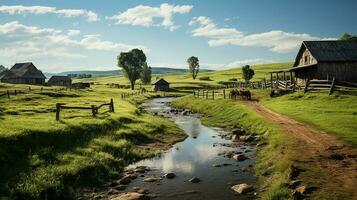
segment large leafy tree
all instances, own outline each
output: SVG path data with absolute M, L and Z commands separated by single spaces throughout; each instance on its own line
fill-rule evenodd
M 192 78 L 195 79 L 196 79 L 197 76 L 199 71 L 199 59 L 196 57 L 192 56 L 188 58 L 187 61 L 187 62 L 189 66 L 189 70 L 192 75 Z
M 145 63 L 142 70 L 141 75 L 141 80 L 143 84 L 149 84 L 151 81 L 151 73 L 152 75 L 151 67 L 149 66 Z
M 143 67 L 146 63 L 146 56 L 142 50 L 136 49 L 132 49 L 131 51 L 127 52 L 122 52 L 117 58 L 118 63 L 118 67 L 122 68 L 124 74 L 128 79 L 129 80 L 131 85 L 131 89 L 134 90 L 135 82 L 140 78 Z
M 351 35 L 347 33 L 344 33 L 340 38 L 340 40 L 350 40 L 357 41 L 357 35 Z
M 242 67 L 242 75 L 244 80 L 248 83 L 250 80 L 251 79 L 252 79 L 255 73 L 253 69 L 251 69 L 249 65 L 244 65 L 246 66 Z

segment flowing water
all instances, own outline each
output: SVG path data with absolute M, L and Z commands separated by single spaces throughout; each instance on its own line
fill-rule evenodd
M 220 135 L 225 134 L 224 130 L 217 128 L 213 128 L 202 125 L 198 115 L 196 114 L 183 115 L 170 112 L 171 108 L 169 104 L 172 98 L 158 98 L 150 101 L 142 105 L 146 111 L 167 117 L 175 122 L 188 136 L 184 141 L 176 144 L 169 150 L 158 157 L 142 160 L 127 167 L 134 168 L 138 166 L 148 166 L 151 170 L 145 174 L 145 177 L 140 177 L 131 182 L 127 188 L 127 191 L 134 187 L 146 188 L 151 194 L 155 194 L 157 199 L 177 199 L 181 200 L 188 199 L 206 199 L 204 200 L 219 199 L 225 200 L 234 199 L 256 199 L 254 192 L 244 195 L 240 195 L 231 189 L 231 185 L 242 183 L 255 184 L 257 180 L 252 171 L 252 166 L 254 162 L 255 149 L 251 146 L 244 144 L 238 144 L 233 147 L 229 147 L 232 142 L 221 138 Z M 221 154 L 228 151 L 235 151 L 246 152 L 245 155 L 250 158 L 242 162 L 222 156 Z M 142 181 L 146 177 L 161 177 L 168 172 L 176 173 L 176 177 L 172 179 L 163 178 L 161 181 L 150 183 Z M 193 177 L 197 177 L 202 180 L 198 183 L 192 183 L 187 181 Z M 218 164 L 224 166 L 213 166 Z

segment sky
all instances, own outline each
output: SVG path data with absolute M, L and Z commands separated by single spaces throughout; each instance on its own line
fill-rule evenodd
M 201 68 L 210 69 L 221 69 L 237 67 L 248 64 L 255 64 L 293 61 L 303 40 L 334 40 L 338 38 L 344 33 L 357 34 L 356 18 L 357 0 L 351 0 L 249 0 L 162 1 L 108 0 L 104 1 L 70 0 L 53 1 L 49 0 L 23 1 L 11 0 L 0 0 L 0 64 L 10 68 L 17 62 L 32 62 L 41 70 L 47 72 L 55 72 L 81 70 L 110 70 L 117 69 L 117 56 L 122 52 L 129 51 L 134 48 L 142 49 L 146 54 L 148 64 L 153 67 L 162 67 L 187 68 L 187 57 L 195 56 L 199 58 Z

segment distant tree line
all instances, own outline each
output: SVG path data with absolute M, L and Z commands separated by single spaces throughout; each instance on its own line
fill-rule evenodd
M 340 40 L 348 40 L 357 41 L 357 35 L 352 35 L 348 33 L 344 33 L 340 38 Z
M 92 76 L 92 74 L 68 74 L 68 77 L 72 78 L 76 78 L 80 79 L 85 78 L 91 78 Z

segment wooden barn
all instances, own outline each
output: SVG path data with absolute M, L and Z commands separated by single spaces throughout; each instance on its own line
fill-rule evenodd
M 48 85 L 56 86 L 60 86 L 71 87 L 72 83 L 72 81 L 70 77 L 68 76 L 52 76 L 48 81 Z
M 153 90 L 156 91 L 168 91 L 170 90 L 169 83 L 165 80 L 162 78 L 158 80 L 154 83 L 153 84 Z
M 328 79 L 330 80 L 334 78 L 339 81 L 352 82 L 357 82 L 357 41 L 344 41 L 339 40 L 335 41 L 304 41 L 301 46 L 294 63 L 293 68 L 288 70 L 294 72 L 295 77 L 298 84 L 307 82 L 305 80 L 317 79 L 324 80 Z
M 28 63 L 16 63 L 10 70 L 6 70 L 0 73 L 0 82 L 10 83 L 17 84 L 28 84 L 39 85 L 43 85 L 45 84 L 45 80 L 46 78 L 44 74 L 33 65 L 34 64 L 30 62 Z

